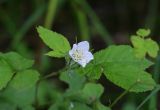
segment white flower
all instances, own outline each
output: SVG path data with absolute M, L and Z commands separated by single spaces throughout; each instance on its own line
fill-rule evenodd
M 89 43 L 87 41 L 83 41 L 77 44 L 74 44 L 73 47 L 69 52 L 69 54 L 72 59 L 83 67 L 85 67 L 87 63 L 91 62 L 90 61 L 94 59 L 92 54 L 89 50 Z

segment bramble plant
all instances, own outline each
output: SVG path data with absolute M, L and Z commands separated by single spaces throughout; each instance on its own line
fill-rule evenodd
M 158 44 L 150 38 L 149 39 L 150 30 L 146 29 L 139 29 L 136 34 L 131 36 L 131 40 L 133 47 L 129 45 L 112 45 L 104 49 L 94 53 L 93 56 L 89 49 L 89 43 L 86 41 L 79 42 L 74 44 L 72 48 L 71 48 L 70 44 L 66 38 L 62 35 L 47 29 L 41 26 L 36 27 L 40 37 L 43 41 L 51 50 L 46 55 L 57 58 L 65 58 L 66 62 L 66 66 L 62 69 L 56 72 L 54 72 L 46 76 L 41 76 L 39 72 L 32 68 L 34 61 L 25 58 L 15 52 L 4 53 L 0 53 L 0 86 L 1 92 L 0 97 L 5 100 L 1 103 L 0 107 L 1 109 L 14 110 L 20 109 L 25 110 L 34 110 L 45 106 L 49 110 L 111 110 L 114 105 L 128 92 L 137 92 L 135 93 L 150 91 L 160 85 L 156 84 L 150 73 L 145 70 L 155 63 L 146 58 L 154 58 L 158 55 L 159 48 Z M 125 92 L 123 93 L 108 106 L 101 103 L 100 99 L 104 91 L 104 87 L 96 81 L 101 77 L 102 74 L 111 82 L 125 90 Z M 60 80 L 68 84 L 67 90 L 63 91 L 57 89 L 46 79 L 56 75 L 58 75 Z

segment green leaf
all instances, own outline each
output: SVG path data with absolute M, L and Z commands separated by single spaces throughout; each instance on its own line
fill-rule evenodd
M 131 65 L 137 68 L 144 70 L 153 64 L 153 63 L 146 59 L 145 58 L 141 59 L 135 57 L 134 52 L 132 47 L 125 45 L 116 46 L 112 45 L 114 46 L 110 46 L 107 48 L 95 53 L 94 56 L 94 64 L 95 66 L 99 65 L 103 66 L 103 64 L 110 63 L 118 63 L 122 64 Z
M 138 36 L 144 37 L 148 36 L 151 32 L 150 29 L 140 29 L 136 32 Z
M 131 36 L 131 41 L 134 47 L 135 53 L 138 58 L 144 58 L 147 52 L 149 55 L 149 56 L 154 57 L 156 57 L 158 53 L 159 47 L 157 43 L 151 39 L 150 38 L 146 39 L 141 38 L 138 36 Z
M 38 80 L 39 78 L 39 73 L 35 70 L 26 70 L 18 72 L 11 82 L 10 86 L 14 87 L 13 88 L 21 90 L 29 88 L 34 86 Z
M 68 71 L 61 73 L 60 77 L 60 81 L 61 80 L 67 83 L 68 85 L 69 83 L 69 89 L 72 90 L 76 91 L 81 89 L 83 86 L 85 82 L 86 78 L 85 77 L 81 75 L 76 73 L 75 71 L 71 70 L 72 71 Z
M 84 88 L 82 90 L 82 96 L 85 100 L 86 99 L 87 102 L 90 103 L 94 101 L 99 99 L 102 94 L 104 90 L 103 86 L 100 84 L 90 83 L 86 83 L 88 84 L 85 84 Z
M 35 86 L 37 81 L 39 77 L 39 73 L 37 71 L 33 70 L 25 70 L 20 72 L 18 73 L 20 74 L 16 74 L 15 77 L 11 81 L 6 89 L 1 93 L 1 97 L 5 98 L 7 101 L 20 107 L 22 107 L 33 104 L 35 97 Z
M 122 45 L 118 46 L 110 46 L 107 48 L 95 53 L 94 56 L 94 60 L 89 63 L 85 68 L 81 68 L 77 69 L 77 72 L 80 74 L 84 74 L 88 76 L 89 78 L 94 79 L 99 79 L 103 71 L 103 64 L 112 62 L 113 63 L 121 63 L 123 64 L 135 66 L 136 68 L 140 68 L 140 69 L 144 70 L 153 64 L 153 63 L 148 60 L 144 58 L 140 59 L 136 57 L 135 57 L 133 48 L 129 46 L 125 45 Z M 122 68 L 124 68 L 123 66 Z
M 155 82 L 152 78 L 150 74 L 131 65 L 128 65 L 119 63 L 115 64 L 113 63 L 109 63 L 105 65 L 104 66 L 104 73 L 107 78 L 108 79 L 115 84 L 123 88 L 132 92 L 144 92 L 150 90 L 151 90 L 155 87 L 156 83 Z
M 134 47 L 134 49 L 136 57 L 140 58 L 144 58 L 146 54 L 146 50 L 147 52 L 145 45 L 145 40 L 144 39 L 139 37 L 140 36 L 133 36 L 135 35 L 131 36 L 131 41 Z
M 27 59 L 18 54 L 19 53 L 14 52 L 11 52 L 3 54 L 2 55 L 5 59 L 11 66 L 14 70 L 19 71 L 24 70 L 31 67 L 33 65 L 34 61 L 32 60 Z
M 147 68 L 152 65 L 152 63 L 144 58 L 140 59 L 136 57 L 135 57 L 133 48 L 129 46 L 125 45 L 121 45 L 119 46 L 110 46 L 106 49 L 100 51 L 94 54 L 94 59 L 92 63 L 92 69 L 93 69 L 98 66 L 100 66 L 104 72 L 106 77 L 112 82 L 117 85 L 125 89 L 127 89 L 135 83 L 138 79 L 138 78 L 143 79 L 143 77 L 145 77 L 144 82 L 136 86 L 129 91 L 139 92 L 146 91 L 153 89 L 155 84 L 154 80 L 153 80 L 149 74 L 144 71 Z M 130 81 L 132 82 L 129 82 Z
M 10 103 L 19 107 L 22 107 L 33 104 L 33 103 L 35 100 L 35 87 L 29 88 L 22 90 L 18 90 L 14 88 L 10 87 L 8 87 L 1 93 L 1 97 L 3 97 L 7 102 L 11 102 Z
M 37 26 L 37 30 L 39 34 L 39 35 L 43 41 L 49 48 L 53 49 L 53 51 L 55 51 L 54 55 L 52 51 L 52 54 L 49 54 L 49 56 L 58 57 L 66 56 L 66 55 L 71 48 L 69 43 L 67 39 L 62 35 L 47 29 L 41 26 L 39 26 L 38 28 Z
M 0 90 L 5 87 L 6 87 L 8 83 L 11 79 L 14 73 L 7 62 L 5 60 L 1 59 L 0 60 Z
M 159 48 L 158 44 L 154 41 L 152 39 L 148 38 L 147 40 L 146 38 L 145 45 L 145 46 L 149 55 L 149 56 L 154 57 L 156 57 L 158 53 Z

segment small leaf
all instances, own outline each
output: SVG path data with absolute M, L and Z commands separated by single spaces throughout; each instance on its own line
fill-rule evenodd
M 93 101 L 98 100 L 102 94 L 104 90 L 103 86 L 101 84 L 87 83 L 82 90 L 82 96 L 85 100 L 86 99 L 87 102 L 90 103 Z
M 149 30 L 151 29 L 140 29 L 136 32 L 138 36 L 145 37 L 149 35 L 151 31 Z
M 60 79 L 68 84 L 69 84 L 69 89 L 72 90 L 76 91 L 81 89 L 82 88 L 84 83 L 85 83 L 86 78 L 85 77 L 81 75 L 76 73 L 76 72 L 72 70 L 70 71 L 61 73 L 60 78 Z
M 19 53 L 14 52 L 10 52 L 8 53 L 2 54 L 5 59 L 11 66 L 11 67 L 17 71 L 25 70 L 25 69 L 29 68 L 33 65 L 34 61 L 32 60 L 27 59 L 18 54 Z
M 156 57 L 158 53 L 159 47 L 157 43 L 151 39 L 150 38 L 146 39 L 141 38 L 137 36 L 131 36 L 131 41 L 134 47 L 134 52 L 135 50 L 136 57 L 140 58 L 144 58 L 147 53 L 148 53 L 150 57 Z
M 37 30 L 39 34 L 39 35 L 43 41 L 49 48 L 54 49 L 52 50 L 57 52 L 55 53 L 59 53 L 55 55 L 61 55 L 59 56 L 55 56 L 58 57 L 62 57 L 62 56 L 64 57 L 71 48 L 69 43 L 67 39 L 62 35 L 47 29 L 41 26 L 40 25 L 37 29 Z M 52 54 L 49 55 L 52 56 Z M 54 54 L 53 57 L 55 57 Z
M 14 73 L 9 65 L 5 60 L 1 59 L 0 60 L 0 90 L 5 87 L 6 87 L 8 83 L 11 79 Z
M 145 45 L 145 40 L 144 39 L 139 37 L 140 36 L 133 36 L 135 35 L 131 36 L 131 41 L 134 47 L 134 49 L 136 57 L 140 58 L 144 58 L 146 54 L 146 50 L 147 52 Z
M 157 56 L 159 48 L 158 44 L 154 41 L 152 39 L 148 38 L 147 40 L 146 38 L 145 45 L 145 46 L 147 50 L 147 52 L 149 55 L 150 56 L 155 58 Z

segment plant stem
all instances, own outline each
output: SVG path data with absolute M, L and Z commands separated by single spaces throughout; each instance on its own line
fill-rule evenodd
M 157 85 L 155 89 L 156 90 L 154 90 L 148 95 L 146 99 L 142 101 L 142 103 L 135 109 L 138 110 L 148 101 L 148 100 L 160 90 L 160 85 Z
M 111 108 L 124 96 L 128 93 L 128 90 L 125 90 L 121 95 L 117 97 L 114 101 L 109 107 Z
M 47 79 L 53 76 L 59 75 L 58 74 L 58 72 L 52 72 L 52 73 L 47 75 L 43 77 L 43 79 Z
M 155 64 L 153 77 L 155 80 L 157 84 L 159 82 L 160 74 L 159 76 L 160 68 L 160 54 L 159 54 L 156 60 L 156 63 Z M 157 108 L 157 94 L 156 94 L 150 99 L 149 106 L 149 110 L 153 110 L 153 109 Z
M 138 81 L 136 82 L 132 85 L 126 90 L 121 94 L 119 94 L 121 95 L 117 97 L 109 107 L 112 108 L 122 97 L 126 95 L 129 91 L 130 90 L 138 83 Z

